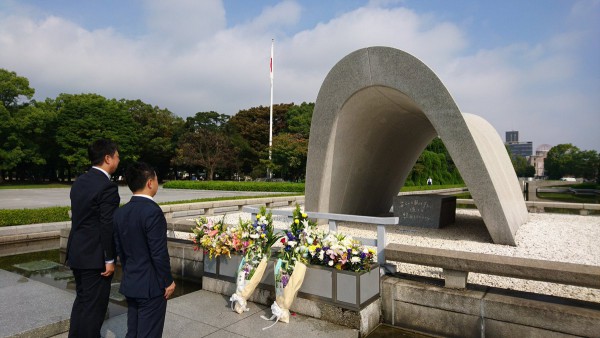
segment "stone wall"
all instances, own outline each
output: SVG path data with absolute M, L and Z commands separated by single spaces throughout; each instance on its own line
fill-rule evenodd
M 402 278 L 391 276 L 383 276 L 381 282 L 381 292 L 383 323 L 441 336 L 480 337 L 555 337 L 576 336 L 597 337 L 600 331 L 600 304 L 499 289 L 489 287 L 469 285 L 467 289 L 460 290 L 444 288 L 443 281 L 438 280 L 413 277 Z

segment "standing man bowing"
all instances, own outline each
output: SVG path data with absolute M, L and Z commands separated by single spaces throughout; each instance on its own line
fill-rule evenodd
M 116 211 L 114 217 L 114 234 L 117 252 L 123 269 L 123 273 L 120 291 L 127 299 L 128 304 L 127 337 L 162 337 L 166 311 L 167 300 L 175 290 L 175 284 L 170 271 L 170 260 L 167 248 L 167 224 L 161 208 L 154 202 L 153 198 L 156 194 L 158 189 L 158 180 L 154 169 L 142 161 L 131 165 L 126 172 L 125 179 L 133 195 L 130 201 L 124 206 Z
M 117 185 L 109 179 L 116 170 L 120 160 L 118 149 L 116 144 L 110 140 L 101 139 L 92 143 L 88 149 L 88 154 L 92 167 L 88 172 L 78 177 L 70 191 L 72 223 L 67 246 L 66 260 L 74 275 L 76 284 L 76 296 L 72 309 L 70 324 L 69 337 L 100 337 L 100 331 L 107 309 L 114 267 L 115 254 L 113 240 L 113 214 L 119 205 L 120 199 Z

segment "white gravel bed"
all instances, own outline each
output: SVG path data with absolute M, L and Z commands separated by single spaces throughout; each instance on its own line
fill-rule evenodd
M 600 267 L 600 217 L 544 213 L 532 213 L 528 222 L 520 227 L 516 235 L 517 247 L 493 244 L 478 210 L 474 209 L 457 209 L 455 224 L 439 229 L 435 229 L 401 226 L 387 228 L 387 242 L 427 247 L 482 253 L 593 265 Z M 470 283 L 590 301 L 600 303 L 600 290 L 594 289 L 496 276 L 470 273 L 468 279 Z M 376 226 L 356 223 L 340 223 L 337 230 L 355 237 L 376 238 Z M 423 276 L 441 278 L 441 269 L 404 263 L 396 263 L 399 272 Z M 226 215 L 226 224 L 237 224 L 239 217 L 249 220 L 250 214 L 237 213 Z M 274 216 L 274 224 L 277 229 L 287 228 L 288 222 L 284 217 Z M 189 238 L 189 233 L 175 233 L 178 238 Z M 325 230 L 328 225 L 321 225 Z M 215 216 L 217 220 L 223 216 Z

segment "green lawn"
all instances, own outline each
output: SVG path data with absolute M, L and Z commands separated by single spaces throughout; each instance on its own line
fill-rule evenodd
M 61 207 L 52 207 L 33 209 L 0 209 L 0 227 L 17 225 L 43 223 L 69 221 L 68 211 L 70 210 L 70 206 L 63 206 Z M 158 203 L 161 205 L 165 205 L 202 202 L 229 200 L 270 197 L 293 196 L 300 194 L 274 194 L 272 195 L 242 196 L 209 198 L 166 202 Z

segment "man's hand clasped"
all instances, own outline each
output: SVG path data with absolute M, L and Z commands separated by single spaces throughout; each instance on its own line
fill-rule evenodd
M 106 263 L 105 266 L 105 271 L 102 273 L 100 274 L 104 277 L 108 277 L 112 275 L 114 273 L 115 265 L 114 263 Z
M 171 282 L 173 283 L 168 287 L 165 289 L 165 293 L 164 295 L 165 299 L 167 299 L 172 295 L 174 291 L 176 286 L 175 282 Z

